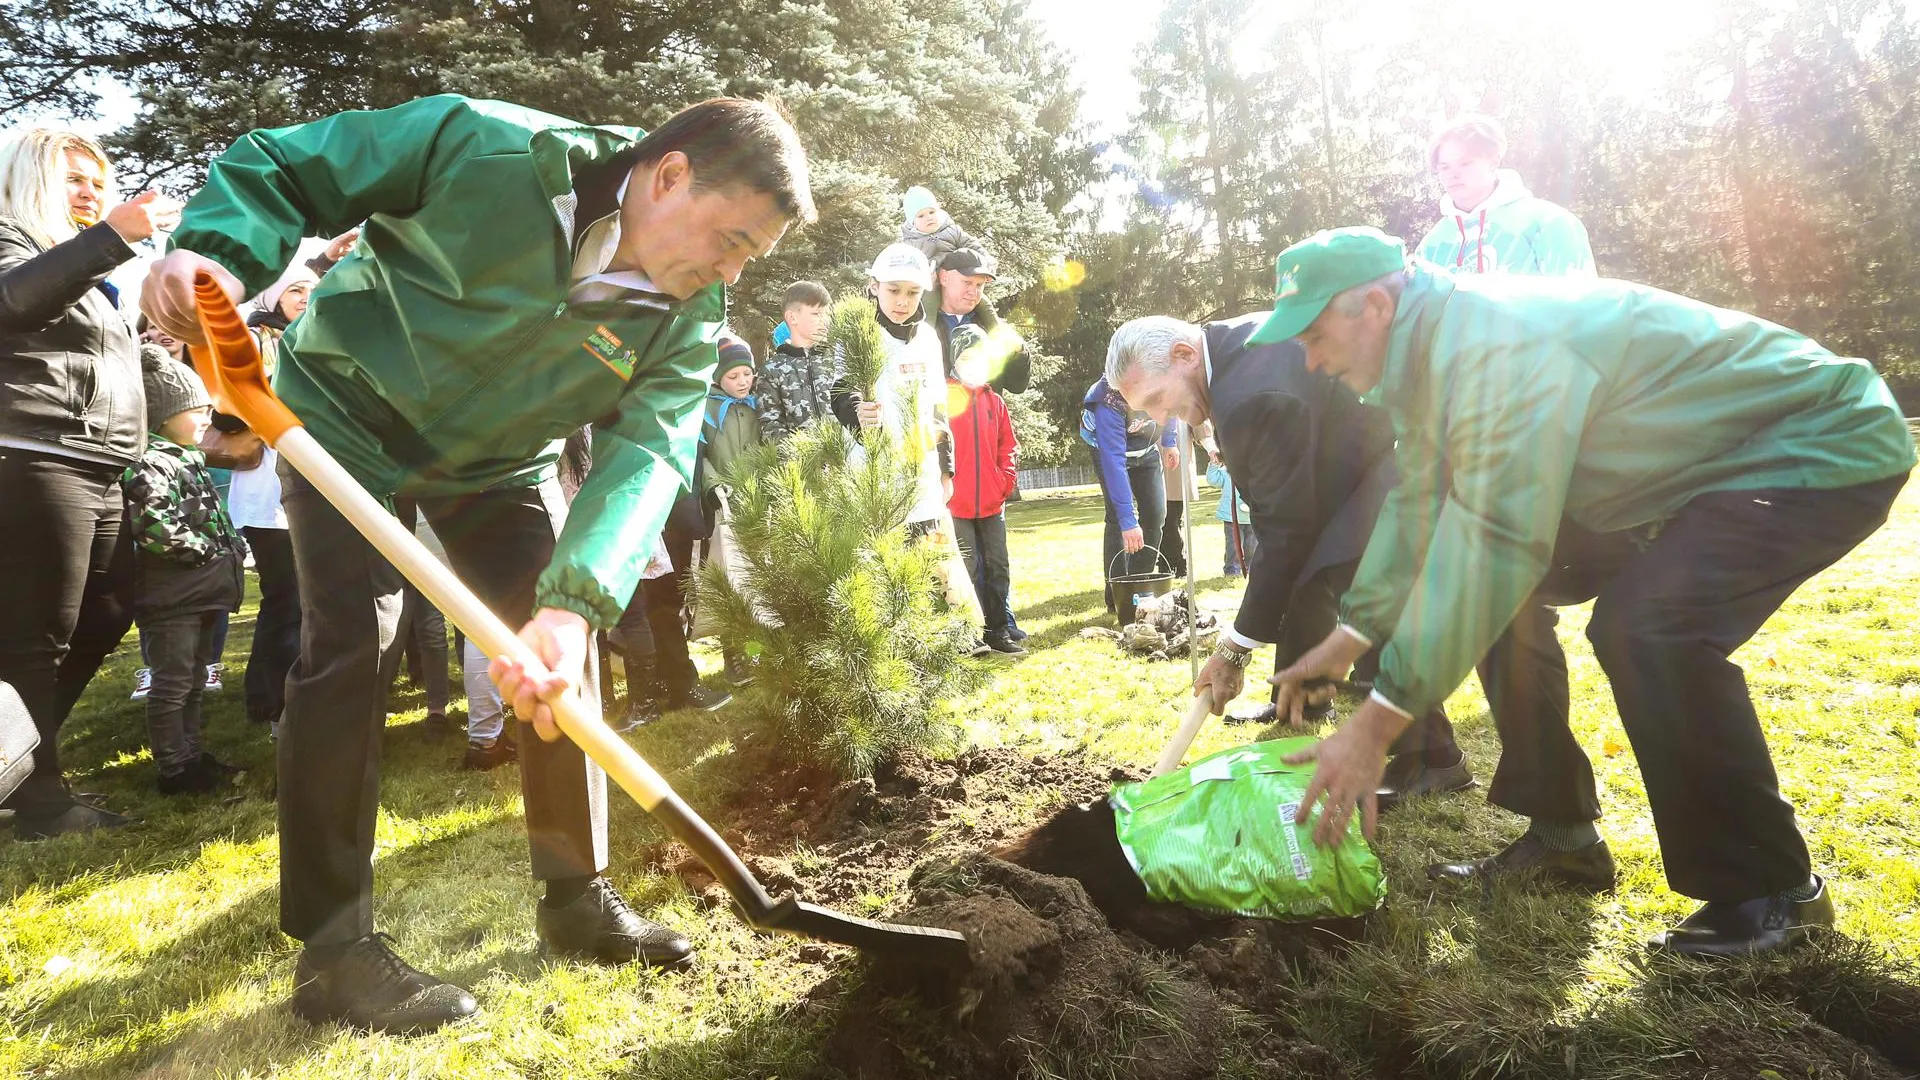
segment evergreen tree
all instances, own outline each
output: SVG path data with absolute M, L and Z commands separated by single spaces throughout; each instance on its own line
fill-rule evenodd
M 971 614 L 945 608 L 939 569 L 946 556 L 928 544 L 910 540 L 903 523 L 916 500 L 922 433 L 910 428 L 900 441 L 877 429 L 856 438 L 825 417 L 806 427 L 779 449 L 762 445 L 727 471 L 733 536 L 745 566 L 741 581 L 730 581 L 723 567 L 705 563 L 695 579 L 695 602 L 717 612 L 723 639 L 758 658 L 757 679 L 748 693 L 753 707 L 777 726 L 783 742 L 847 775 L 869 775 L 877 762 L 900 749 L 937 747 L 954 733 L 941 708 L 947 699 L 976 686 L 981 672 L 962 658 L 975 633 Z M 880 369 L 880 333 L 870 305 L 849 297 L 833 313 L 834 346 L 842 357 L 849 383 L 870 396 Z

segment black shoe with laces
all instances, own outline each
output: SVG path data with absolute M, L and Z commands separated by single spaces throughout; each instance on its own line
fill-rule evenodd
M 1026 656 L 1028 651 L 1009 637 L 1003 635 L 987 635 L 984 640 L 986 644 L 992 653 L 1011 657 Z
M 487 771 L 517 761 L 517 747 L 513 740 L 503 734 L 489 746 L 469 742 L 461 767 L 464 771 Z
M 1456 752 L 1455 763 L 1445 766 L 1436 766 L 1429 763 L 1424 752 L 1413 751 L 1394 756 L 1389 762 L 1376 793 L 1378 809 L 1383 814 L 1410 799 L 1472 788 L 1475 781 L 1462 753 Z
M 311 1024 L 338 1023 L 364 1030 L 398 1034 L 424 1033 L 471 1016 L 478 1010 L 471 992 L 411 967 L 390 949 L 393 939 L 382 932 L 356 940 L 323 961 L 312 948 L 303 951 L 296 965 L 292 1011 Z
M 158 776 L 156 786 L 161 795 L 202 794 L 214 792 L 226 784 L 228 777 L 216 768 L 209 766 L 205 758 L 192 760 L 183 770 L 172 773 L 163 773 Z
M 1651 943 L 1654 947 L 1689 956 L 1726 957 L 1780 952 L 1798 945 L 1815 932 L 1832 928 L 1835 918 L 1834 906 L 1825 881 L 1816 874 L 1809 882 L 1815 893 L 1803 901 L 1786 892 L 1741 902 L 1708 902 L 1672 929 L 1657 934 Z
M 543 900 L 537 907 L 536 921 L 538 937 L 545 948 L 559 955 L 607 964 L 621 964 L 638 961 L 654 967 L 675 968 L 689 963 L 693 946 L 684 935 L 637 915 L 607 880 L 597 877 L 571 903 L 555 908 Z
M 1467 862 L 1431 864 L 1426 869 L 1430 880 L 1476 881 L 1490 884 L 1493 880 L 1525 871 L 1536 871 L 1548 878 L 1581 891 L 1604 892 L 1614 888 L 1615 865 L 1605 841 L 1600 840 L 1573 851 L 1557 851 L 1547 846 L 1539 837 L 1530 832 L 1523 835 L 1494 857 Z

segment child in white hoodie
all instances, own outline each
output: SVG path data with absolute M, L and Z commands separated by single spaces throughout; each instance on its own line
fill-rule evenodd
M 875 303 L 885 360 L 872 402 L 853 404 L 854 422 L 861 427 L 881 427 L 896 441 L 909 435 L 909 416 L 917 417 L 922 462 L 916 502 L 907 519 L 910 534 L 919 535 L 943 527 L 947 517 L 946 502 L 951 490 L 951 438 L 945 422 L 946 379 L 940 343 L 936 332 L 927 324 L 920 304 L 921 294 L 930 286 L 931 268 L 927 259 L 912 247 L 896 243 L 882 251 L 870 268 L 869 292 Z

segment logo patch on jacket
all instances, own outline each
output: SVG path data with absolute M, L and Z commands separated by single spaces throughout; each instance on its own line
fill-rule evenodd
M 611 370 L 624 381 L 630 380 L 635 369 L 636 359 L 633 350 L 624 347 L 620 338 L 603 325 L 599 325 L 587 336 L 582 347 L 591 355 Z

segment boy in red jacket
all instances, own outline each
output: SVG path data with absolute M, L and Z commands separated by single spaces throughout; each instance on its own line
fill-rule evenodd
M 991 345 L 977 328 L 964 324 L 954 329 L 952 375 L 948 380 L 947 412 L 953 440 L 954 478 L 948 508 L 984 613 L 984 642 L 993 652 L 1009 656 L 1025 656 L 1025 650 L 1008 636 L 1009 563 L 1003 506 L 1016 485 L 1015 455 L 1018 446 L 1005 402 L 986 382 L 992 368 L 987 355 Z

